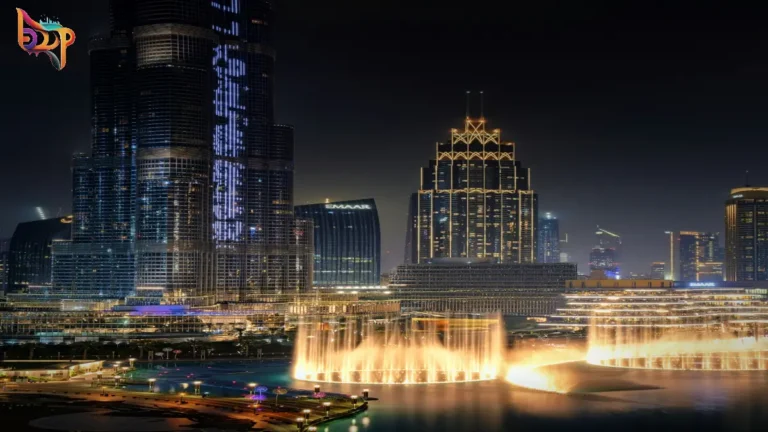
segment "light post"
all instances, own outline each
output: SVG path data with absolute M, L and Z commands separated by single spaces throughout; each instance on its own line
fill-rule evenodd
M 180 392 L 179 395 L 180 397 L 179 402 L 180 404 L 184 404 L 184 396 L 187 394 L 184 392 Z
M 156 379 L 154 378 L 149 378 L 148 380 L 149 390 L 150 392 L 154 392 L 154 384 L 156 381 Z
M 249 383 L 248 386 L 250 390 L 249 394 L 252 395 L 254 394 L 254 390 L 257 385 L 256 383 Z
M 307 429 L 308 431 L 313 432 L 317 431 L 317 427 L 315 426 L 309 426 Z
M 320 392 L 320 385 L 315 385 L 314 388 L 314 393 L 316 394 Z
M 353 408 L 356 408 L 357 400 L 358 399 L 357 395 L 352 395 L 351 397 Z
M 325 417 L 329 417 L 330 413 L 330 409 L 331 403 L 329 402 L 323 402 L 323 405 L 325 409 Z
M 369 389 L 363 389 L 363 400 L 367 401 L 369 398 Z
M 134 367 L 134 363 L 136 360 L 136 358 L 131 358 L 127 359 L 129 360 L 129 366 L 132 370 Z
M 309 409 L 304 409 L 303 412 L 305 420 L 308 421 L 310 416 L 311 410 Z
M 97 382 L 100 386 L 102 379 L 102 372 L 100 371 L 98 371 L 96 375 L 97 378 Z
M 195 394 L 200 394 L 200 389 L 202 382 L 200 381 L 194 381 L 193 383 L 195 387 Z
M 115 375 L 114 380 L 115 388 L 118 388 L 120 381 L 122 377 L 119 375 Z
M 299 417 L 296 419 L 298 431 L 302 431 L 303 429 L 303 424 L 305 420 L 303 417 Z
M 181 383 L 181 386 L 184 393 L 186 392 L 189 385 L 188 383 L 184 382 L 185 383 Z
M 106 396 L 106 386 L 102 386 L 101 396 Z
M 114 372 L 117 373 L 119 369 L 121 363 L 120 362 L 116 362 L 115 364 L 114 362 Z

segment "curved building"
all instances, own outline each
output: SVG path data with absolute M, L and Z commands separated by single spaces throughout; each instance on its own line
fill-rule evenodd
M 725 205 L 726 281 L 755 281 L 768 280 L 768 187 L 742 187 L 733 189 Z
M 295 206 L 295 214 L 297 218 L 311 220 L 314 224 L 314 261 L 313 282 L 314 286 L 343 286 L 376 285 L 380 284 L 380 246 L 381 242 L 379 219 L 374 199 L 363 199 L 359 200 L 331 202 L 319 204 Z

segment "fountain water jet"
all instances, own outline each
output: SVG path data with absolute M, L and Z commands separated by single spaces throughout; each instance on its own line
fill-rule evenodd
M 311 381 L 380 384 L 407 384 L 476 381 L 496 378 L 502 361 L 503 343 L 503 325 L 500 317 L 414 316 L 391 315 L 378 319 L 368 316 L 345 316 L 338 320 L 328 317 L 313 317 L 300 321 L 294 355 L 294 378 Z

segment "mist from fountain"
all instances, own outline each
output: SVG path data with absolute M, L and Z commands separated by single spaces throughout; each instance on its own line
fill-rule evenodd
M 368 316 L 345 316 L 338 320 L 317 316 L 300 321 L 294 352 L 294 378 L 303 380 L 326 382 L 398 384 L 433 383 L 489 380 L 497 377 L 503 360 L 503 323 L 499 316 L 479 318 L 471 317 L 448 317 L 391 315 L 378 319 Z
M 759 336 L 744 336 L 725 331 L 725 325 L 715 325 L 706 329 L 698 328 L 638 326 L 596 324 L 594 319 L 589 327 L 587 361 L 592 364 L 604 366 L 647 369 L 702 370 L 768 370 L 768 338 L 764 337 L 761 329 L 753 329 L 752 333 Z

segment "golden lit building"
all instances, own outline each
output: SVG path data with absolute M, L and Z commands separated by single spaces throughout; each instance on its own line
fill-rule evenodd
M 725 210 L 726 237 L 725 272 L 727 281 L 755 281 L 768 280 L 768 187 L 743 187 L 732 189 L 729 197 L 726 201 Z

